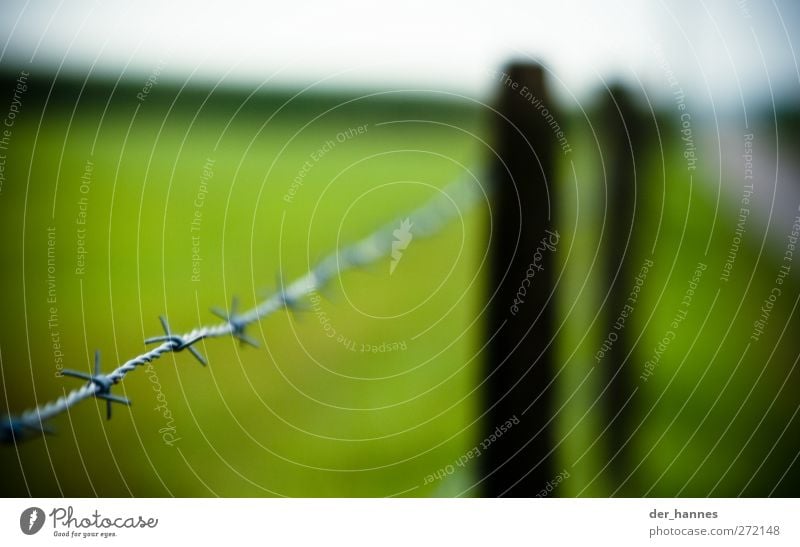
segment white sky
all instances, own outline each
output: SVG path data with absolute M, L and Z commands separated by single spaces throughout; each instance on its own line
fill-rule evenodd
M 39 1 L 3 0 L 0 15 L 1 65 L 14 68 L 27 63 L 81 73 L 147 75 L 162 59 L 167 63 L 162 77 L 181 81 L 193 74 L 196 78 L 257 84 L 267 80 L 282 85 L 302 85 L 324 80 L 327 85 L 390 88 L 425 87 L 484 97 L 494 84 L 488 72 L 514 57 L 537 57 L 545 62 L 559 82 L 556 92 L 567 101 L 572 94 L 583 97 L 609 79 L 641 80 L 656 96 L 665 97 L 668 90 L 652 46 L 658 43 L 681 83 L 694 100 L 737 105 L 741 93 L 746 101 L 769 100 L 770 85 L 782 96 L 796 95 L 800 89 L 793 44 L 800 43 L 800 2 L 743 0 L 605 1 L 590 2 L 546 1 L 467 2 L 433 1 L 380 2 L 376 0 L 296 2 L 108 1 Z

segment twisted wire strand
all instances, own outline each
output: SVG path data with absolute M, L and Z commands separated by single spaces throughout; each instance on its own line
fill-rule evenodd
M 165 331 L 165 335 L 147 339 L 145 343 L 162 342 L 145 352 L 128 360 L 109 373 L 103 375 L 99 370 L 99 354 L 96 355 L 94 375 L 64 369 L 63 375 L 84 378 L 87 383 L 55 399 L 16 415 L 7 415 L 0 418 L 0 442 L 12 443 L 29 438 L 31 433 L 51 433 L 46 422 L 81 402 L 93 397 L 107 400 L 109 419 L 111 415 L 111 402 L 131 405 L 129 400 L 111 394 L 110 389 L 138 367 L 151 363 L 167 353 L 189 350 L 203 365 L 207 362 L 192 345 L 205 339 L 233 336 L 244 342 L 255 345 L 244 333 L 246 327 L 282 309 L 294 309 L 300 300 L 323 288 L 332 280 L 348 270 L 372 264 L 389 255 L 398 223 L 394 221 L 383 225 L 371 234 L 352 244 L 330 253 L 305 274 L 290 283 L 278 287 L 278 291 L 247 311 L 236 313 L 235 302 L 228 314 L 215 313 L 225 318 L 224 322 L 214 325 L 198 327 L 185 334 L 172 334 L 165 319 L 160 318 Z M 468 174 L 447 185 L 436 196 L 403 217 L 412 223 L 414 238 L 427 238 L 437 234 L 452 220 L 487 198 L 486 192 L 476 176 L 468 170 Z

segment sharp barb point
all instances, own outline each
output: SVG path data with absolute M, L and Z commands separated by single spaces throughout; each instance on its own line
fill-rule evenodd
M 236 337 L 240 340 L 241 345 L 242 344 L 246 344 L 252 346 L 250 347 L 258 348 L 260 347 L 257 341 L 256 341 L 252 338 L 242 333 Z
M 227 312 L 226 312 L 221 309 L 217 307 L 214 307 L 210 308 L 211 313 L 216 316 L 227 321 L 229 318 Z
M 198 350 L 191 346 L 187 346 L 187 348 L 194 356 L 203 366 L 207 366 L 208 364 L 206 359 L 200 354 Z

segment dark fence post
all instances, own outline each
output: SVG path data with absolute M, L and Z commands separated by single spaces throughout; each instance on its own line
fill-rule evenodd
M 492 174 L 495 193 L 491 212 L 492 216 L 490 292 L 494 292 L 489 312 L 488 333 L 489 337 L 486 406 L 490 408 L 484 423 L 486 436 L 490 441 L 484 449 L 482 458 L 485 495 L 529 497 L 542 490 L 554 476 L 554 406 L 554 333 L 556 249 L 559 237 L 553 221 L 555 211 L 553 183 L 556 147 L 563 129 L 548 96 L 543 68 L 536 64 L 516 63 L 499 74 L 498 114 L 494 121 L 496 148 L 499 158 L 494 159 Z
M 606 423 L 611 423 L 607 436 L 608 457 L 612 459 L 608 469 L 614 488 L 624 480 L 632 492 L 639 492 L 626 475 L 634 467 L 627 459 L 633 425 L 632 415 L 637 399 L 630 399 L 635 387 L 635 358 L 631 353 L 635 333 L 628 317 L 620 324 L 620 318 L 632 289 L 634 278 L 642 265 L 636 263 L 639 255 L 636 251 L 634 226 L 636 218 L 636 209 L 641 196 L 637 191 L 637 170 L 641 171 L 645 160 L 644 153 L 646 149 L 644 119 L 628 92 L 621 85 L 614 85 L 609 88 L 601 107 L 602 130 L 606 138 L 602 140 L 601 150 L 606 168 L 607 213 L 605 218 L 607 231 L 603 251 L 606 270 L 608 298 L 604 310 L 606 343 L 611 346 L 598 364 L 605 390 L 603 399 Z M 608 336 L 615 337 L 610 343 Z

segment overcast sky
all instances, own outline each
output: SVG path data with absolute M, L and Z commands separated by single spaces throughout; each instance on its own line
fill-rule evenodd
M 75 0 L 61 2 L 4 0 L 0 9 L 1 65 L 13 70 L 23 66 L 74 73 L 147 75 L 161 62 L 165 63 L 162 77 L 181 81 L 190 76 L 204 80 L 225 79 L 233 83 L 258 84 L 268 80 L 282 86 L 322 82 L 326 85 L 378 88 L 430 87 L 484 98 L 493 84 L 490 73 L 512 57 L 535 57 L 545 62 L 558 82 L 556 92 L 565 100 L 583 96 L 609 79 L 641 80 L 649 92 L 663 99 L 669 90 L 663 67 L 668 66 L 694 100 L 736 105 L 740 100 L 768 102 L 771 89 L 781 97 L 800 96 L 800 81 L 793 45 L 799 44 L 800 1 L 711 0 L 570 2 L 566 1 L 444 2 L 413 0 L 386 4 L 375 0 L 302 2 L 136 2 Z

